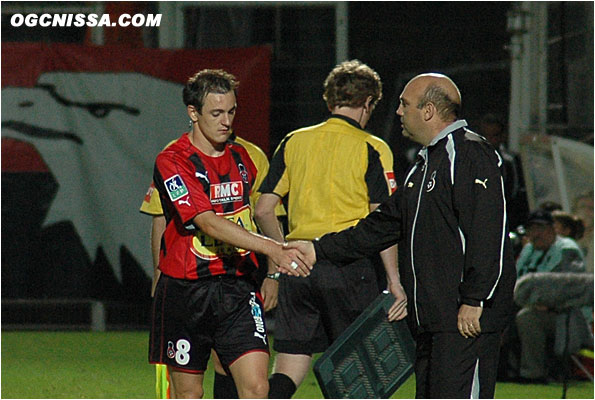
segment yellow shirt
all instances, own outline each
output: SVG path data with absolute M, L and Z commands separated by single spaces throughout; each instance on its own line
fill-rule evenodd
M 382 140 L 357 127 L 354 121 L 337 116 L 333 116 L 323 123 L 289 133 L 279 145 L 272 159 L 269 173 L 260 188 L 261 193 L 274 193 L 281 197 L 288 195 L 288 212 L 289 230 L 288 239 L 300 239 L 311 240 L 330 232 L 337 232 L 354 225 L 370 212 L 370 203 L 380 203 L 387 199 L 396 188 L 393 170 L 393 155 L 388 145 Z
M 250 197 L 250 200 L 253 210 L 261 194 L 259 191 L 260 186 L 267 175 L 269 170 L 269 161 L 264 151 L 254 144 L 236 135 L 235 141 L 243 146 L 247 151 L 257 169 L 257 173 Z M 275 209 L 276 216 L 285 216 L 286 212 L 283 205 L 280 201 Z

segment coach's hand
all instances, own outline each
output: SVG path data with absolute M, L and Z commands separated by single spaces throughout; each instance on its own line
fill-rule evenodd
M 462 304 L 459 309 L 458 316 L 458 324 L 457 322 L 458 329 L 461 335 L 466 338 L 473 338 L 478 337 L 481 333 L 480 318 L 482 314 L 483 308 L 479 307 Z

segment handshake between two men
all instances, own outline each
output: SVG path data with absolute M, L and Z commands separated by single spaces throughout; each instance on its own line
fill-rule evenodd
M 288 263 L 286 262 L 276 263 L 278 271 L 285 274 L 293 276 L 308 277 L 316 262 L 316 254 L 312 242 L 300 240 L 287 242 L 283 246 L 283 253 L 286 257 L 290 257 L 291 261 Z
M 283 246 L 282 252 L 283 256 L 278 263 L 273 259 L 277 266 L 278 271 L 285 274 L 298 277 L 308 277 L 317 260 L 313 241 L 298 240 L 286 242 Z M 395 277 L 388 273 L 388 290 L 395 296 L 395 301 L 388 312 L 388 317 L 389 321 L 395 321 L 403 319 L 407 316 L 407 297 L 398 277 L 398 273 Z

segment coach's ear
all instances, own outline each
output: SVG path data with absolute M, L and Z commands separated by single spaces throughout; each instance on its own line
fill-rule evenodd
M 431 102 L 427 102 L 423 107 L 422 109 L 423 115 L 425 121 L 429 121 L 431 119 L 436 115 L 438 115 L 437 112 L 436 106 Z

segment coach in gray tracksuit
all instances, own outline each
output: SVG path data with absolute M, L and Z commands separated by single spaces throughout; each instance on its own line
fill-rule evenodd
M 417 343 L 416 374 L 416 398 L 493 398 L 496 380 L 500 335 L 512 316 L 513 291 L 516 274 L 509 240 L 500 156 L 484 138 L 466 129 L 466 121 L 457 119 L 461 96 L 455 84 L 446 75 L 424 74 L 416 77 L 407 84 L 401 96 L 397 113 L 401 118 L 404 135 L 423 145 L 416 162 L 408 172 L 404 183 L 391 197 L 355 227 L 337 234 L 329 234 L 314 242 L 315 255 L 310 242 L 292 244 L 312 259 L 326 259 L 342 263 L 375 253 L 399 241 L 399 251 L 405 253 L 406 264 L 399 266 L 402 284 L 408 296 L 407 315 Z

